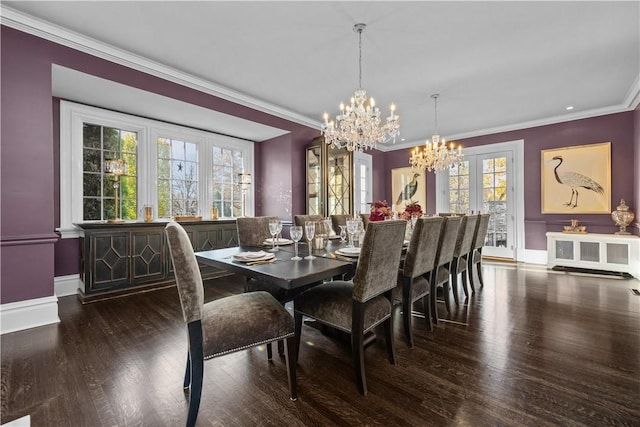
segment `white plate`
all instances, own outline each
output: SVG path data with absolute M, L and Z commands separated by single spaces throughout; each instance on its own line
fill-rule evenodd
M 267 253 L 262 251 L 258 252 L 246 252 L 239 254 L 234 255 L 233 258 L 234 260 L 242 262 L 248 262 L 268 260 L 274 258 L 275 254 L 271 253 Z M 257 255 L 261 253 L 261 255 Z M 244 256 L 241 254 L 245 254 Z
M 276 239 L 276 241 L 277 245 L 289 245 L 294 243 L 294 241 L 289 239 L 281 238 Z M 263 243 L 264 245 L 268 245 L 271 246 L 273 241 L 273 238 L 267 238 Z
M 358 257 L 360 254 L 360 248 L 343 248 L 336 250 L 336 253 L 342 255 L 353 257 Z
M 330 236 L 329 237 L 330 240 L 340 239 L 340 236 L 338 235 L 332 235 Z

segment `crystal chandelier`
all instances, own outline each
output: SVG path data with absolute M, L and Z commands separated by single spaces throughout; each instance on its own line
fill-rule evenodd
M 437 114 L 437 100 L 440 94 L 432 94 L 435 104 L 435 132 L 431 140 L 427 140 L 423 149 L 421 150 L 417 146 L 412 152 L 410 158 L 410 164 L 415 169 L 433 171 L 438 172 L 446 169 L 455 164 L 459 163 L 462 159 L 461 146 L 456 150 L 451 142 L 448 149 L 445 140 L 440 138 L 438 133 Z
M 395 143 L 395 139 L 399 132 L 399 116 L 395 114 L 395 104 L 390 105 L 390 114 L 383 125 L 380 110 L 376 107 L 374 99 L 370 98 L 368 104 L 366 91 L 362 87 L 362 32 L 366 29 L 366 24 L 358 23 L 352 29 L 359 34 L 359 87 L 352 96 L 349 105 L 340 104 L 340 112 L 336 117 L 336 122 L 329 120 L 329 115 L 325 112 L 322 132 L 326 143 L 338 148 L 345 148 L 349 151 L 362 151 L 366 149 L 376 148 L 378 143 L 385 143 L 391 140 Z

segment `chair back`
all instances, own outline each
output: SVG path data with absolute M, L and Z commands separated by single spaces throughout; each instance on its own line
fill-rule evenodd
M 365 230 L 370 222 L 371 222 L 369 218 L 370 218 L 370 213 L 361 213 L 360 215 L 362 219 L 363 223 L 363 225 L 365 228 Z
M 396 287 L 396 282 L 406 227 L 406 221 L 402 220 L 390 221 L 370 222 L 367 227 L 354 278 L 353 299 L 359 302 L 365 302 L 372 298 Z
M 278 218 L 274 216 L 263 216 L 261 217 L 242 217 L 236 219 L 237 224 L 238 240 L 239 246 L 262 246 L 265 239 L 272 237 L 269 231 L 269 220 Z
M 475 230 L 479 215 L 475 214 L 476 215 L 467 215 L 463 216 L 458 233 L 453 256 L 456 258 L 463 256 L 470 252 L 474 240 Z
M 171 221 L 166 225 L 165 230 L 171 257 L 173 264 L 175 277 L 185 322 L 190 323 L 201 319 L 204 302 L 204 290 L 200 270 L 191 243 L 187 234 L 183 227 L 176 222 Z
M 481 249 L 484 245 L 486 236 L 488 229 L 490 214 L 481 214 L 477 223 L 471 250 Z
M 418 218 L 413 230 L 409 247 L 406 254 L 403 269 L 403 276 L 411 278 L 415 278 L 433 270 L 435 266 L 438 245 L 444 222 L 443 217 L 429 217 L 425 218 Z
M 345 226 L 346 226 L 346 221 L 351 218 L 352 218 L 352 215 L 346 214 L 344 215 L 331 215 L 332 226 L 335 232 L 338 234 L 340 233 L 340 225 Z
M 443 230 L 440 237 L 440 241 L 438 245 L 438 252 L 437 256 L 436 267 L 442 266 L 448 264 L 452 261 L 458 233 L 462 219 L 461 217 L 455 216 L 450 216 L 446 217 L 443 217 L 444 222 L 443 226 Z
M 294 215 L 294 224 L 298 226 L 303 226 L 303 240 L 307 240 L 307 235 L 305 227 L 305 223 L 308 221 L 312 221 L 317 223 L 319 222 L 323 224 L 323 216 L 319 215 Z M 317 235 L 317 230 L 316 233 Z

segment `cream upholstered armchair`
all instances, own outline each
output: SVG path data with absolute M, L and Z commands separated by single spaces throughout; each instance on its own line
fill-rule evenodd
M 390 363 L 395 364 L 395 354 L 393 342 L 392 290 L 396 285 L 396 278 L 402 250 L 406 225 L 406 221 L 384 221 L 370 224 L 367 229 L 353 281 L 330 281 L 309 289 L 294 299 L 294 311 L 296 338 L 296 345 L 299 349 L 301 337 L 303 316 L 311 317 L 321 323 L 350 334 L 352 351 L 356 374 L 356 379 L 360 393 L 366 396 L 367 390 L 364 362 L 364 334 L 383 322 Z
M 418 218 L 414 227 L 403 265 L 397 276 L 397 285 L 393 292 L 394 300 L 402 302 L 402 312 L 405 334 L 410 347 L 413 347 L 412 320 L 412 306 L 415 301 L 422 299 L 424 314 L 428 329 L 432 330 L 430 294 L 430 275 L 435 268 L 435 264 L 439 241 L 444 221 L 442 217 Z
M 202 389 L 204 361 L 210 359 L 275 341 L 285 340 L 290 399 L 297 400 L 296 384 L 294 326 L 292 317 L 279 302 L 266 292 L 254 292 L 231 296 L 204 303 L 204 289 L 197 261 L 187 234 L 177 222 L 169 222 L 165 229 L 168 242 L 184 319 L 187 325 L 189 340 L 189 345 L 185 376 L 183 385 L 185 389 L 190 388 L 190 400 L 186 426 L 195 425 L 199 409 Z

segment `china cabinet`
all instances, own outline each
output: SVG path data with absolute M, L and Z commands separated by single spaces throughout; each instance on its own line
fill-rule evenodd
M 306 180 L 307 214 L 326 216 L 352 213 L 353 197 L 353 154 L 345 149 L 332 148 L 324 142 L 324 138 L 320 137 L 315 139 L 306 151 Z

